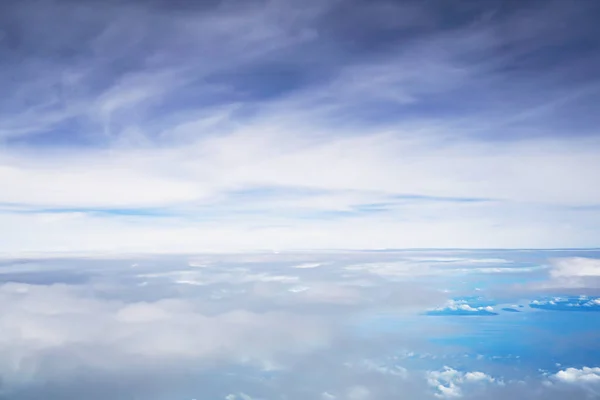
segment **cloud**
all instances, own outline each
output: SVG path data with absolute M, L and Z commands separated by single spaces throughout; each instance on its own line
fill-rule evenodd
M 559 371 L 551 377 L 557 381 L 573 384 L 577 384 L 600 383 L 600 368 L 584 367 L 580 369 L 574 368 L 569 368 Z
M 321 266 L 321 264 L 319 263 L 307 263 L 305 264 L 299 264 L 294 266 L 293 268 L 303 269 L 316 268 Z
M 427 311 L 427 315 L 436 315 L 440 316 L 451 315 L 479 315 L 486 316 L 497 315 L 493 307 L 489 306 L 478 306 L 474 307 L 470 305 L 464 300 L 449 300 L 445 306 Z
M 435 391 L 435 396 L 441 398 L 458 398 L 463 397 L 463 387 L 468 387 L 474 384 L 492 384 L 497 383 L 496 379 L 482 372 L 477 371 L 469 372 L 462 372 L 446 366 L 443 370 L 437 371 L 432 371 L 426 372 L 428 383 Z
M 568 389 L 575 388 L 579 388 L 591 398 L 600 395 L 600 368 L 596 367 L 584 367 L 580 368 L 568 368 L 559 371 L 549 377 L 550 386 L 553 387 L 557 385 L 563 385 Z
M 554 319 L 550 313 L 528 311 L 526 324 L 503 314 L 490 320 L 479 318 L 430 318 L 422 314 L 426 308 L 442 302 L 446 296 L 439 287 L 465 286 L 465 275 L 420 276 L 389 279 L 365 270 L 348 271 L 344 266 L 400 260 L 490 259 L 492 254 L 520 266 L 522 260 L 542 259 L 551 252 L 489 251 L 484 252 L 442 251 L 318 252 L 129 256 L 5 259 L 0 262 L 0 373 L 2 380 L 0 395 L 9 399 L 66 398 L 89 393 L 91 399 L 144 397 L 152 400 L 201 398 L 268 399 L 284 396 L 292 400 L 310 397 L 347 400 L 403 397 L 407 399 L 440 398 L 559 398 L 596 394 L 595 367 L 584 368 L 572 360 L 593 360 L 594 320 L 576 318 L 578 314 L 562 314 Z M 477 315 L 493 303 L 479 296 L 455 297 L 446 307 Z M 530 363 L 526 350 L 542 336 L 554 350 Z M 585 321 L 591 325 L 560 324 L 549 331 L 535 321 L 543 314 L 546 321 Z M 473 277 L 483 293 L 495 276 Z M 576 297 L 582 304 L 595 303 L 595 297 Z M 321 264 L 319 268 L 293 268 L 303 264 Z M 180 283 L 184 277 L 196 284 Z M 550 364 L 550 370 L 536 370 Z M 480 340 L 484 328 L 486 341 Z
M 554 258 L 550 260 L 547 279 L 543 281 L 531 284 L 526 287 L 530 290 L 548 292 L 569 295 L 597 295 L 600 287 L 600 260 L 595 258 L 577 257 L 565 257 L 563 258 Z
M 113 372 L 118 369 L 137 368 L 144 365 L 151 366 L 187 364 L 192 361 L 201 364 L 209 360 L 214 364 L 220 360 L 238 363 L 265 363 L 276 359 L 278 355 L 315 349 L 328 343 L 330 335 L 329 328 L 317 318 L 287 314 L 282 312 L 255 313 L 239 309 L 217 314 L 204 314 L 193 301 L 182 299 L 164 299 L 146 302 L 126 302 L 90 296 L 84 288 L 62 285 L 41 286 L 25 284 L 8 283 L 0 286 L 0 303 L 2 310 L 0 325 L 4 333 L 0 351 L 4 356 L 0 366 L 4 383 L 8 385 L 30 380 L 34 381 L 72 375 L 81 367 Z M 62 360 L 60 367 L 51 365 L 58 359 Z
M 404 379 L 408 379 L 408 370 L 402 366 L 396 365 L 390 367 L 386 366 L 378 365 L 377 363 L 370 361 L 363 363 L 367 369 L 383 374 L 395 376 Z
M 581 296 L 574 298 L 563 298 L 557 297 L 547 300 L 533 300 L 530 304 L 531 308 L 560 311 L 600 311 L 600 298 L 589 298 L 586 296 Z
M 600 167 L 596 155 L 599 145 L 586 125 L 595 126 L 592 114 L 579 119 L 579 101 L 592 105 L 598 87 L 564 78 L 572 69 L 584 74 L 580 57 L 566 57 L 553 69 L 520 63 L 521 57 L 554 44 L 555 12 L 577 22 L 578 29 L 560 36 L 561 43 L 576 43 L 587 29 L 587 12 L 555 3 L 535 12 L 517 7 L 502 14 L 481 5 L 467 11 L 452 28 L 439 25 L 441 10 L 433 4 L 379 2 L 366 10 L 359 2 L 313 1 L 299 5 L 287 0 L 235 4 L 219 1 L 197 7 L 121 1 L 102 6 L 92 1 L 76 6 L 61 0 L 6 5 L 4 41 L 11 46 L 2 69 L 1 87 L 15 95 L 2 100 L 0 183 L 12 190 L 0 192 L 0 225 L 16 227 L 15 234 L 1 236 L 2 251 L 95 250 L 176 252 L 209 249 L 221 251 L 274 248 L 535 247 L 594 246 L 599 221 L 594 208 L 600 199 L 594 180 Z M 536 71 L 536 75 L 515 73 L 514 65 Z M 580 127 L 562 126 L 567 121 L 583 121 Z M 355 29 L 357 15 L 361 15 L 361 29 Z
M 570 258 L 555 259 L 552 264 L 553 267 L 550 272 L 550 276 L 553 278 L 587 277 L 600 276 L 600 259 L 594 259 L 578 257 Z
M 379 263 L 372 262 L 360 264 L 350 264 L 344 267 L 347 271 L 364 271 L 376 275 L 390 279 L 400 279 L 408 277 L 427 276 L 437 276 L 463 274 L 463 275 L 474 274 L 518 274 L 534 272 L 546 268 L 543 266 L 527 267 L 511 265 L 512 264 L 509 260 L 498 259 L 449 257 L 445 258 L 427 257 L 414 257 L 406 254 L 401 261 L 394 261 Z
M 360 399 L 448 397 L 533 398 L 538 394 L 591 393 L 594 371 L 571 369 L 591 364 L 563 362 L 564 371 L 540 376 L 525 369 L 521 354 L 500 355 L 502 362 L 520 360 L 513 372 L 527 384 L 512 383 L 505 393 L 495 355 L 480 358 L 482 343 L 446 348 L 440 341 L 483 331 L 494 339 L 506 331 L 505 320 L 534 324 L 539 316 L 575 319 L 580 313 L 525 312 L 491 318 L 430 318 L 423 313 L 442 315 L 495 315 L 495 305 L 481 299 L 449 297 L 510 282 L 524 282 L 528 296 L 503 298 L 500 306 L 538 299 L 535 305 L 595 310 L 600 279 L 593 260 L 572 258 L 543 264 L 540 254 L 485 251 L 469 254 L 378 251 L 397 248 L 538 248 L 597 247 L 600 228 L 598 113 L 592 107 L 599 101 L 596 6 L 555 1 L 540 6 L 379 0 L 139 1 L 26 0 L 0 4 L 0 88 L 11 95 L 0 97 L 0 318 L 0 397 L 11 399 L 194 399 Z M 547 336 L 581 339 L 548 352 L 572 360 L 594 356 L 586 332 L 563 336 L 561 331 Z M 526 324 L 522 338 L 502 337 L 514 348 L 539 341 L 538 330 Z M 405 349 L 415 355 L 398 361 L 392 354 Z M 568 291 L 585 292 L 589 297 L 570 299 Z

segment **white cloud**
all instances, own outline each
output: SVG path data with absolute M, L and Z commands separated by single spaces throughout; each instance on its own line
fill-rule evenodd
M 544 266 L 528 267 L 510 267 L 511 263 L 507 260 L 497 259 L 486 259 L 451 257 L 437 259 L 428 257 L 402 257 L 402 261 L 395 261 L 379 263 L 372 262 L 357 264 L 350 264 L 344 267 L 347 271 L 364 271 L 390 279 L 402 279 L 403 277 L 428 276 L 437 276 L 441 275 L 452 276 L 459 274 L 524 274 L 546 268 Z M 494 267 L 485 265 L 496 265 L 503 264 L 509 265 L 504 267 Z
M 556 381 L 565 383 L 586 385 L 591 384 L 596 384 L 600 385 L 600 368 L 596 367 L 584 367 L 580 369 L 574 368 L 569 368 L 562 370 L 551 376 L 552 379 Z
M 61 285 L 44 286 L 11 283 L 0 286 L 0 328 L 3 333 L 0 343 L 0 369 L 6 383 L 31 379 L 38 379 L 73 372 L 80 366 L 109 371 L 136 365 L 173 365 L 194 361 L 200 365 L 205 361 L 254 362 L 258 364 L 275 360 L 279 355 L 307 351 L 327 344 L 329 340 L 329 327 L 317 318 L 287 314 L 283 312 L 254 313 L 240 309 L 217 314 L 203 314 L 194 302 L 181 299 L 167 299 L 150 302 L 125 303 L 117 300 L 107 300 L 91 296 L 86 288 Z M 53 356 L 59 356 L 63 362 L 48 369 Z
M 300 264 L 293 266 L 293 268 L 302 269 L 311 269 L 319 267 L 323 264 L 319 263 L 306 263 L 304 264 Z
M 234 284 L 260 282 L 295 283 L 299 282 L 299 277 L 295 276 L 262 272 L 255 272 L 250 269 L 242 267 L 238 267 L 224 271 L 212 271 L 207 273 L 197 269 L 187 269 L 153 273 L 139 274 L 138 278 L 165 280 L 176 283 L 203 286 L 218 283 L 227 283 Z
M 464 379 L 467 381 L 481 382 L 482 381 L 493 382 L 496 380 L 495 379 L 488 375 L 482 372 L 476 371 L 474 372 L 468 372 L 464 375 Z
M 550 260 L 549 267 L 548 279 L 541 282 L 529 285 L 529 287 L 539 290 L 555 290 L 559 288 L 571 290 L 596 289 L 600 286 L 600 259 L 580 257 L 568 257 L 564 258 L 557 258 Z
M 530 304 L 533 306 L 545 306 L 542 308 L 548 308 L 566 310 L 571 309 L 584 308 L 593 309 L 600 308 L 600 298 L 594 298 L 590 299 L 586 296 L 580 296 L 579 298 L 569 297 L 565 298 L 557 297 L 552 298 L 554 299 L 538 300 L 533 300 Z
M 546 386 L 553 388 L 557 387 L 560 388 L 577 389 L 582 391 L 587 394 L 590 398 L 597 398 L 600 394 L 600 368 L 596 367 L 584 367 L 580 368 L 567 368 L 556 373 L 550 376 Z
M 600 167 L 597 139 L 558 132 L 551 122 L 541 125 L 546 134 L 506 140 L 482 140 L 481 133 L 498 138 L 510 127 L 528 130 L 539 114 L 556 109 L 540 94 L 518 117 L 506 100 L 491 113 L 471 113 L 466 120 L 428 113 L 414 113 L 408 118 L 382 118 L 381 124 L 359 115 L 374 101 L 401 105 L 427 103 L 429 95 L 456 95 L 451 91 L 468 84 L 485 87 L 506 82 L 486 63 L 465 62 L 465 55 L 500 47 L 502 42 L 485 27 L 468 26 L 409 41 L 391 56 L 353 62 L 330 59 L 316 43 L 331 43 L 322 36 L 321 19 L 341 4 L 337 1 L 311 2 L 270 1 L 245 5 L 242 9 L 226 6 L 166 14 L 152 6 L 113 5 L 97 10 L 92 6 L 70 8 L 42 2 L 31 16 L 21 13 L 15 23 L 49 33 L 54 47 L 90 48 L 90 57 L 80 62 L 21 60 L 17 94 L 6 99 L 8 107 L 0 125 L 0 137 L 23 139 L 22 146 L 4 145 L 0 151 L 0 186 L 11 188 L 0 193 L 0 226 L 11 226 L 11 233 L 0 232 L 1 251 L 94 250 L 179 252 L 212 249 L 225 251 L 273 247 L 283 249 L 312 248 L 500 247 L 567 247 L 595 246 L 600 218 L 592 207 L 600 202 L 600 189 L 594 183 Z M 308 85 L 271 97 L 250 93 L 237 80 L 255 81 L 269 89 L 252 68 L 272 65 L 273 59 L 285 59 L 301 77 L 308 59 L 321 59 L 331 78 L 317 85 Z M 49 133 L 91 141 L 90 146 L 55 146 L 52 150 L 34 141 Z M 97 214 L 95 209 L 160 208 L 167 215 L 142 218 L 119 214 Z M 401 24 L 421 26 L 430 10 L 399 4 L 392 15 L 415 15 Z M 108 67 L 125 58 L 136 68 L 124 74 Z M 100 27 L 98 36 L 79 35 L 89 25 Z M 258 194 L 266 188 L 278 191 L 273 195 Z M 577 95 L 568 88 L 560 99 Z M 51 15 L 42 24 L 36 16 Z M 491 201 L 470 202 L 474 197 Z M 60 97 L 50 88 L 60 87 Z M 70 23 L 58 27 L 65 17 Z
M 571 165 L 573 176 L 585 176 L 587 145 L 578 150 L 569 143 L 572 160 L 553 160 L 553 146 L 542 156 L 537 155 L 542 143 L 521 144 L 524 148 L 506 149 L 506 160 L 498 156 L 481 158 L 478 154 L 488 152 L 469 143 L 432 151 L 427 143 L 407 145 L 391 134 L 352 138 L 330 138 L 324 143 L 300 143 L 293 132 L 279 132 L 277 139 L 263 134 L 258 126 L 255 132 L 230 134 L 219 139 L 201 139 L 195 145 L 168 149 L 120 150 L 109 153 L 95 151 L 61 154 L 59 158 L 41 154 L 0 156 L 0 182 L 12 190 L 0 192 L 0 203 L 16 204 L 25 209 L 54 207 L 88 209 L 133 207 L 170 207 L 181 217 L 149 218 L 142 222 L 127 216 L 92 216 L 80 213 L 71 215 L 82 222 L 64 223 L 64 229 L 56 230 L 48 212 L 26 215 L 2 213 L 0 222 L 36 234 L 13 237 L 10 248 L 39 250 L 55 236 L 62 242 L 72 242 L 72 250 L 84 246 L 83 239 L 97 250 L 126 246 L 131 249 L 175 251 L 209 247 L 236 249 L 263 248 L 268 244 L 281 248 L 481 247 L 563 246 L 590 245 L 596 223 L 596 216 L 582 211 L 558 214 L 550 208 L 526 204 L 531 202 L 573 205 L 598 201 L 585 178 L 579 178 L 582 187 L 564 191 L 559 184 L 540 188 L 538 182 L 547 181 L 544 176 L 521 178 L 520 174 L 507 171 L 492 172 L 485 180 L 471 175 L 486 169 L 503 169 L 513 164 L 514 151 L 529 153 L 523 157 L 532 161 L 531 171 L 548 171 L 547 165 Z M 485 197 L 509 200 L 513 203 L 408 202 L 395 200 L 385 214 L 358 213 L 354 218 L 327 219 L 327 213 L 348 210 L 363 204 L 390 203 L 389 196 L 407 193 L 432 196 Z M 265 186 L 285 188 L 296 187 L 341 191 L 327 200 L 320 195 L 248 199 L 239 204 L 229 190 Z M 219 228 L 213 235 L 198 227 L 194 220 L 208 214 Z M 309 221 L 295 216 L 299 213 L 325 213 L 324 217 Z M 282 135 L 289 142 L 297 142 L 297 149 L 280 146 Z M 561 229 L 559 234 L 549 228 L 569 223 L 578 227 Z M 149 236 L 157 239 L 137 241 L 133 238 Z M 494 187 L 480 187 L 490 181 L 496 182 Z M 397 154 L 410 154 L 410 158 L 401 158 Z M 97 226 L 92 231 L 84 228 L 91 225 Z M 574 184 L 569 176 L 564 183 Z
M 437 371 L 428 371 L 426 375 L 429 386 L 435 390 L 435 396 L 442 398 L 458 398 L 463 396 L 465 389 L 473 389 L 472 385 L 489 384 L 498 383 L 496 379 L 482 372 L 477 371 L 469 372 L 462 372 L 446 366 L 444 369 Z
M 560 258 L 552 261 L 552 268 L 549 275 L 553 278 L 574 277 L 585 277 L 600 276 L 600 259 L 596 259 L 579 257 L 573 257 L 571 258 Z
M 585 306 L 589 307 L 596 306 L 600 306 L 600 298 L 594 298 L 596 299 L 592 299 L 582 305 Z
M 430 311 L 441 312 L 450 312 L 457 311 L 471 313 L 483 313 L 481 312 L 492 313 L 494 310 L 494 308 L 490 306 L 482 306 L 474 307 L 470 305 L 464 300 L 454 300 L 450 299 L 452 300 L 448 300 L 444 306 L 430 310 Z
M 145 252 L 160 253 L 164 252 L 177 253 L 214 251 L 229 252 L 274 248 L 282 250 L 336 248 L 384 248 L 419 247 L 427 243 L 436 243 L 438 247 L 452 247 L 460 243 L 463 247 L 492 245 L 496 234 L 511 238 L 506 247 L 517 247 L 538 230 L 530 225 L 514 231 L 495 230 L 492 234 L 483 234 L 488 229 L 479 222 L 465 220 L 420 222 L 416 220 L 397 225 L 392 219 L 365 216 L 354 219 L 316 222 L 304 219 L 294 220 L 267 216 L 253 216 L 232 220 L 230 215 L 220 222 L 218 214 L 208 214 L 215 219 L 201 224 L 195 222 L 196 214 L 190 214 L 186 217 L 152 217 L 87 215 L 83 213 L 57 214 L 49 213 L 32 214 L 0 214 L 0 225 L 12 227 L 11 233 L 2 230 L 1 252 L 32 252 L 75 251 L 140 253 Z M 540 232 L 539 239 L 543 239 L 545 234 Z M 359 223 L 361 230 L 355 229 Z
M 449 383 L 447 386 L 439 384 L 436 388 L 439 392 L 435 394 L 437 396 L 435 397 L 446 398 L 455 398 L 462 397 L 462 392 L 460 388 L 453 383 Z

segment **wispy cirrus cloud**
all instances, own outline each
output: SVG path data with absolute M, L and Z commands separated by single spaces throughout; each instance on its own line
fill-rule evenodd
M 551 43 L 567 47 L 586 38 L 589 33 L 585 10 L 554 2 L 542 8 L 490 6 L 452 7 L 445 14 L 438 4 L 376 2 L 368 7 L 360 2 L 219 2 L 187 7 L 129 1 L 75 4 L 64 1 L 44 1 L 4 5 L 7 22 L 3 37 L 2 88 L 14 94 L 1 100 L 0 182 L 11 189 L 0 192 L 1 223 L 15 228 L 5 242 L 7 249 L 66 249 L 66 241 L 76 248 L 171 251 L 204 248 L 259 248 L 504 247 L 593 247 L 600 193 L 593 183 L 600 167 L 596 155 L 600 146 L 593 131 L 594 117 L 585 107 L 598 95 L 588 67 L 597 63 L 586 49 L 559 60 Z M 566 20 L 579 21 L 577 29 L 560 33 L 555 28 L 558 13 Z M 570 79 L 574 70 L 582 78 Z

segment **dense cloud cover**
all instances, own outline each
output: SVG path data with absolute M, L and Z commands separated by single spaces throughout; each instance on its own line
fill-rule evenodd
M 165 400 L 176 399 L 371 399 L 500 398 L 563 399 L 598 395 L 600 388 L 598 324 L 572 307 L 540 307 L 535 305 L 557 303 L 560 291 L 547 298 L 534 286 L 526 288 L 514 282 L 553 282 L 567 264 L 575 276 L 597 260 L 598 252 L 451 252 L 398 251 L 392 252 L 341 252 L 175 256 L 152 256 L 4 259 L 0 270 L 0 353 L 1 398 L 9 400 L 42 398 L 136 399 Z M 599 297 L 579 296 L 579 304 L 599 302 Z

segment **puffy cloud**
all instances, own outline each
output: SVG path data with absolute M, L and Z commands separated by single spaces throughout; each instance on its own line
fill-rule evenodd
M 426 313 L 429 315 L 496 315 L 492 306 L 478 306 L 474 307 L 468 304 L 466 300 L 448 300 L 447 304 L 443 307 L 438 308 L 430 310 Z
M 597 398 L 600 394 L 600 368 L 596 367 L 585 367 L 577 368 L 572 367 L 561 370 L 549 377 L 548 386 L 560 390 L 570 390 L 585 394 L 590 398 Z
M 577 297 L 566 297 L 568 298 L 555 297 L 551 299 L 539 300 L 534 300 L 530 303 L 530 307 L 549 310 L 564 311 L 600 311 L 600 298 L 590 298 L 586 296 L 579 296 Z
M 494 378 L 493 378 L 482 372 L 476 371 L 474 372 L 467 372 L 464 376 L 464 380 L 467 381 L 477 382 L 480 381 L 494 382 Z
M 462 372 L 446 366 L 443 370 L 437 371 L 430 371 L 426 374 L 428 383 L 435 391 L 435 396 L 441 398 L 458 398 L 463 396 L 463 386 L 468 387 L 473 384 L 492 383 L 497 383 L 496 379 L 482 372 L 477 371 L 469 372 Z
M 457 386 L 453 383 L 449 383 L 447 386 L 443 385 L 439 385 L 435 388 L 439 391 L 436 393 L 436 397 L 447 398 L 455 398 L 462 397 L 462 392 L 458 386 Z
M 584 367 L 580 369 L 574 368 L 569 368 L 562 370 L 551 376 L 551 379 L 560 382 L 572 384 L 583 384 L 581 385 L 595 384 L 600 385 L 600 367 Z

